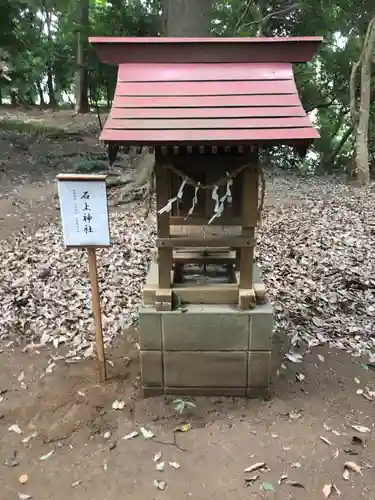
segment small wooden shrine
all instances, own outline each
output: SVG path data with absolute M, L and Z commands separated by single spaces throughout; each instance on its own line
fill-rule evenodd
M 144 305 L 166 313 L 181 308 L 181 304 L 225 305 L 245 312 L 267 302 L 265 290 L 254 262 L 255 230 L 262 211 L 264 196 L 264 178 L 258 162 L 258 149 L 273 145 L 288 144 L 303 152 L 318 135 L 301 104 L 295 82 L 292 64 L 310 61 L 322 40 L 317 37 L 292 38 L 90 38 L 102 61 L 118 65 L 118 80 L 112 108 L 100 137 L 109 147 L 113 159 L 118 147 L 146 146 L 154 149 L 157 209 L 157 251 L 144 292 Z M 166 380 L 166 356 L 164 352 L 161 383 L 145 381 L 147 368 L 142 360 L 143 384 L 145 389 L 154 385 L 162 388 L 174 386 L 177 391 L 185 386 L 198 387 L 190 382 L 171 383 Z M 247 380 L 244 384 L 236 382 L 235 388 L 249 387 Z M 219 344 L 209 351 L 222 351 Z M 169 350 L 162 340 L 160 350 Z M 249 342 L 245 348 L 251 352 Z

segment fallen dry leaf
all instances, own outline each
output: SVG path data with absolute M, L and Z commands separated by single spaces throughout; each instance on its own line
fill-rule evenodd
M 164 481 L 159 481 L 156 479 L 154 479 L 154 485 L 157 489 L 162 490 L 164 490 L 166 487 L 167 483 Z
M 294 487 L 298 488 L 305 489 L 305 486 L 301 483 L 297 481 L 289 480 L 289 478 L 286 482 L 286 484 L 287 484 Z
M 295 420 L 301 418 L 301 413 L 296 411 L 291 411 L 288 415 L 290 419 Z
M 285 358 L 286 358 L 290 361 L 294 363 L 301 363 L 303 359 L 302 355 L 298 353 L 293 352 L 289 352 L 285 354 Z
M 370 429 L 368 427 L 359 425 L 352 425 L 351 427 L 358 432 L 362 433 L 366 433 L 370 432 Z
M 124 438 L 121 439 L 125 440 L 129 440 L 134 438 L 138 436 L 140 434 L 136 431 L 132 431 L 132 432 L 122 437 Z
M 260 475 L 258 474 L 259 475 L 255 475 L 248 478 L 245 478 L 245 482 L 247 485 L 248 486 L 252 485 L 255 482 L 259 479 Z
M 55 450 L 52 450 L 46 454 L 39 457 L 39 460 L 42 461 L 46 460 L 52 456 L 55 452 Z
M 287 474 L 283 474 L 280 478 L 278 482 L 280 484 L 281 484 L 288 479 L 288 475 Z
M 73 487 L 73 488 L 78 486 L 83 482 L 80 480 L 78 480 L 74 482 L 70 485 Z
M 103 435 L 104 440 L 105 439 L 109 439 L 111 437 L 111 433 L 110 431 L 106 431 Z
M 329 446 L 332 446 L 332 444 L 328 439 L 323 436 L 320 436 L 320 440 L 321 440 L 326 444 Z
M 192 428 L 190 423 L 186 423 L 188 424 L 184 424 L 176 428 L 174 432 L 187 432 L 191 430 L 191 428 Z
M 28 480 L 28 475 L 26 474 L 24 474 L 19 477 L 19 481 L 21 484 L 25 484 Z
M 30 500 L 32 499 L 32 495 L 26 493 L 22 493 L 18 492 L 18 499 L 21 500 Z
M 153 432 L 144 428 L 145 427 L 140 427 L 140 431 L 143 437 L 147 440 L 151 439 L 155 436 Z
M 335 484 L 326 484 L 323 489 L 323 493 L 325 497 L 325 498 L 329 498 L 331 495 L 331 494 L 335 492 L 338 496 L 341 496 L 341 492 L 337 487 Z
M 325 359 L 323 355 L 318 354 L 317 356 L 320 361 L 323 362 L 325 361 Z
M 325 497 L 325 498 L 329 498 L 333 490 L 333 485 L 331 484 L 325 484 L 323 488 L 323 493 Z
M 333 451 L 332 458 L 334 459 L 338 458 L 340 452 L 339 449 L 335 449 L 337 450 L 334 452 Z
M 24 443 L 28 443 L 29 441 L 37 436 L 37 432 L 33 432 L 33 433 L 21 440 L 23 441 L 20 442 Z
M 293 463 L 291 464 L 291 468 L 301 468 L 302 466 L 302 464 L 298 462 Z
M 180 464 L 179 464 L 176 462 L 168 462 L 169 466 L 170 466 L 175 469 L 179 469 L 181 467 Z
M 153 460 L 155 463 L 159 461 L 161 458 L 162 454 L 161 450 L 160 452 L 156 453 L 153 458 Z
M 348 481 L 350 477 L 349 469 L 345 468 L 344 469 L 343 474 L 342 476 L 345 481 Z
M 15 424 L 11 425 L 8 429 L 8 430 L 16 433 L 20 435 L 22 434 L 22 430 L 21 429 L 17 424 Z
M 156 465 L 156 470 L 160 472 L 163 472 L 165 468 L 165 462 L 163 461 L 159 462 L 157 462 Z
M 345 462 L 344 467 L 344 469 L 348 469 L 349 470 L 357 473 L 361 475 L 363 475 L 361 467 L 359 466 L 354 462 Z
M 120 401 L 116 400 L 112 403 L 112 409 L 117 410 L 123 410 L 125 406 L 125 402 L 124 401 Z
M 248 473 L 256 471 L 265 467 L 266 465 L 266 463 L 264 462 L 259 462 L 247 467 L 244 471 L 244 473 Z
M 296 379 L 299 381 L 304 381 L 305 379 L 305 375 L 304 375 L 301 373 L 297 373 L 296 375 Z
M 353 448 L 344 448 L 343 452 L 351 456 L 356 456 L 358 455 L 358 451 L 356 450 L 351 449 Z
M 285 358 L 294 363 L 302 363 L 303 359 L 303 358 L 302 354 L 294 352 L 289 352 L 285 354 Z

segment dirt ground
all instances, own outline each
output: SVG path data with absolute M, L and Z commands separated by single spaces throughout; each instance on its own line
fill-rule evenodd
M 173 398 L 152 398 L 142 401 L 139 391 L 139 362 L 134 340 L 137 332 L 126 332 L 108 352 L 110 380 L 105 384 L 98 384 L 95 360 L 87 360 L 74 364 L 58 362 L 49 373 L 45 373 L 51 353 L 48 349 L 26 351 L 23 345 L 7 344 L 0 351 L 0 469 L 1 499 L 70 500 L 167 499 L 239 499 L 316 500 L 325 498 L 323 487 L 334 483 L 345 500 L 375 500 L 374 401 L 367 400 L 357 391 L 366 387 L 375 392 L 375 373 L 361 359 L 324 347 L 314 348 L 304 356 L 303 364 L 281 364 L 273 381 L 271 399 L 267 401 L 232 398 L 191 398 L 196 406 L 178 414 L 172 404 Z M 0 184 L 0 240 L 19 230 L 31 231 L 56 217 L 53 178 L 58 171 L 69 168 L 67 157 L 55 158 L 49 169 L 39 161 L 48 153 L 56 156 L 76 151 L 77 155 L 99 147 L 95 134 L 83 131 L 80 140 L 12 138 L 0 132 Z M 73 120 L 70 112 L 56 116 L 45 115 L 52 124 L 64 128 Z M 143 426 L 156 436 L 148 441 L 140 435 L 128 441 L 121 438 Z M 361 473 L 350 471 L 349 480 L 343 478 L 344 462 L 353 462 L 361 467 Z M 166 470 L 157 472 L 153 456 L 161 451 Z M 258 462 L 266 462 L 263 471 L 244 473 L 244 469 Z M 112 410 L 114 400 L 125 401 L 124 410 Z M 174 432 L 184 422 L 192 425 L 188 432 Z M 154 486 L 154 479 L 167 482 L 162 492 Z M 368 431 L 360 435 L 351 425 L 366 426 Z M 284 474 L 294 483 L 278 482 Z M 19 477 L 28 474 L 28 481 L 21 485 Z M 303 372 L 305 380 L 297 380 L 296 372 Z M 168 462 L 177 462 L 181 467 L 175 470 Z M 17 424 L 22 435 L 9 428 Z M 253 484 L 245 480 L 260 474 Z M 89 116 L 83 126 L 93 120 Z M 332 490 L 332 498 L 339 496 Z

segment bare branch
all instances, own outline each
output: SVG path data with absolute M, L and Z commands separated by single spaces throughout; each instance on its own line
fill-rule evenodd
M 256 24 L 261 25 L 270 19 L 283 15 L 287 14 L 296 9 L 299 7 L 299 3 L 293 3 L 293 4 L 283 9 L 277 10 L 270 13 L 269 13 L 265 16 L 259 20 L 248 23 L 243 26 L 248 26 Z
M 306 109 L 306 113 L 309 113 L 316 109 L 321 109 L 331 107 L 334 103 L 336 99 L 336 97 L 335 95 L 330 101 L 314 105 L 309 108 Z
M 234 36 L 237 34 L 241 27 L 242 23 L 246 17 L 249 11 L 252 4 L 253 4 L 253 0 L 248 0 L 248 2 L 246 4 L 242 14 L 238 20 L 238 21 L 236 24 L 233 34 Z

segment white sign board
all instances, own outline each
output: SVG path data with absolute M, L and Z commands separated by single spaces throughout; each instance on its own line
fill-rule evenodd
M 110 241 L 108 210 L 105 176 L 79 176 L 75 179 L 73 175 L 72 176 L 62 174 L 57 177 L 58 181 L 58 190 L 65 246 L 81 247 L 96 246 L 110 246 Z

